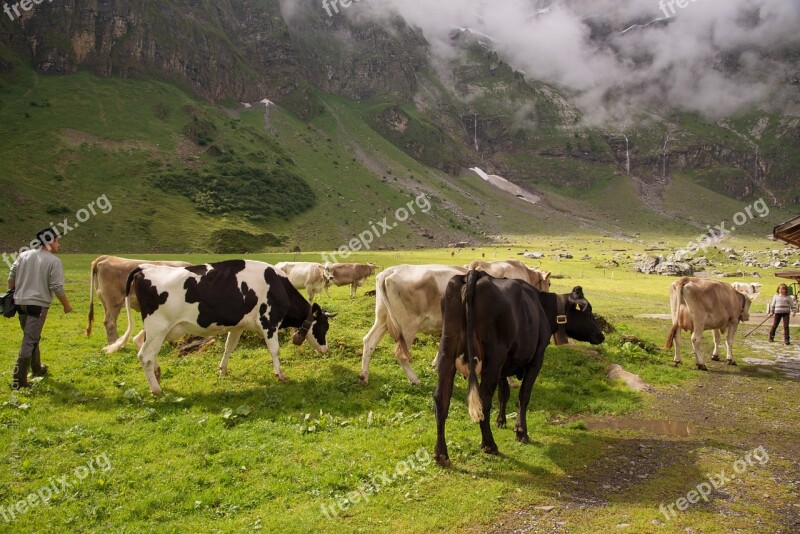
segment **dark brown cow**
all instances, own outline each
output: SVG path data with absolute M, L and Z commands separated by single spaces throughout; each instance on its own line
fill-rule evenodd
M 104 320 L 108 343 L 112 343 L 118 339 L 117 320 L 120 313 L 125 304 L 125 286 L 129 273 L 134 269 L 143 264 L 163 265 L 181 267 L 192 265 L 181 261 L 153 261 L 130 259 L 119 257 L 104 255 L 97 258 L 92 262 L 90 272 L 90 300 L 88 316 L 88 323 L 85 333 L 87 337 L 91 335 L 94 312 L 94 298 L 95 288 L 105 311 Z M 138 300 L 131 294 L 131 305 L 135 310 L 139 311 Z
M 468 274 L 454 276 L 449 282 L 442 300 L 443 327 L 438 356 L 438 385 L 434 395 L 437 432 L 435 455 L 437 462 L 446 466 L 450 465 L 444 430 L 452 393 L 456 369 L 468 376 L 469 384 L 468 404 L 470 416 L 474 422 L 480 422 L 483 452 L 497 454 L 498 450 L 490 429 L 488 418 L 495 389 L 499 386 L 499 403 L 498 426 L 504 427 L 506 422 L 505 412 L 510 390 L 505 378 L 513 375 L 522 380 L 519 396 L 518 421 L 515 431 L 519 441 L 528 442 L 526 414 L 533 384 L 542 366 L 545 351 L 554 332 L 562 341 L 566 336 L 598 345 L 605 339 L 580 286 L 575 287 L 571 293 L 563 295 L 540 292 L 526 282 L 512 279 L 497 279 L 481 271 L 470 270 Z

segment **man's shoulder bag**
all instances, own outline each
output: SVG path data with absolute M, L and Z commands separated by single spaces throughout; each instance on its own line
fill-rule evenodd
M 14 290 L 10 290 L 0 297 L 0 314 L 5 317 L 9 318 L 13 317 L 16 313 L 16 306 L 13 298 Z

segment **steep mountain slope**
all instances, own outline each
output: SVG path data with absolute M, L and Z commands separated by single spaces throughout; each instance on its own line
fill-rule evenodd
M 41 4 L 18 20 L 0 22 L 0 184 L 7 193 L 0 200 L 5 214 L 23 205 L 19 214 L 1 219 L 0 249 L 17 250 L 42 223 L 42 213 L 62 220 L 104 193 L 114 204 L 113 213 L 95 216 L 87 230 L 74 231 L 67 249 L 89 251 L 257 251 L 270 247 L 332 250 L 341 246 L 425 192 L 432 206 L 381 235 L 373 246 L 383 248 L 425 246 L 517 236 L 574 232 L 656 235 L 666 232 L 690 235 L 731 215 L 760 196 L 787 206 L 800 201 L 800 118 L 752 110 L 727 120 L 708 120 L 694 114 L 635 112 L 621 124 L 587 127 L 568 91 L 535 81 L 510 67 L 484 39 L 466 30 L 453 32 L 446 62 L 419 33 L 397 18 L 388 24 L 348 17 L 328 17 L 314 2 L 299 3 L 290 15 L 276 0 L 200 2 L 177 0 L 154 4 L 131 0 L 111 3 L 71 1 Z M 502 176 L 542 196 L 535 206 L 490 186 L 467 169 L 474 166 Z M 763 234 L 775 220 L 755 220 L 744 231 Z M 710 200 L 700 217 L 692 201 L 700 196 Z

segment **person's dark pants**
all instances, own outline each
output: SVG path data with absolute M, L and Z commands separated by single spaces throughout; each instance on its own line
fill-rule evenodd
M 34 375 L 42 375 L 44 369 L 41 363 L 39 345 L 44 324 L 47 316 L 48 308 L 36 306 L 18 306 L 19 322 L 24 334 L 22 344 L 14 371 L 12 387 L 16 389 L 20 387 L 28 387 L 27 374 L 30 367 Z
M 769 339 L 773 340 L 780 322 L 783 321 L 784 342 L 788 343 L 790 341 L 789 334 L 789 321 L 790 313 L 774 313 L 774 322 L 769 335 Z

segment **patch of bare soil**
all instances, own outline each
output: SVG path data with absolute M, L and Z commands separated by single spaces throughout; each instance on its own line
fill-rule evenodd
M 117 141 L 106 139 L 84 132 L 68 128 L 61 130 L 62 136 L 68 145 L 73 146 L 79 146 L 83 144 L 97 145 L 106 150 L 110 151 L 129 150 L 134 149 L 150 151 L 152 157 L 156 157 L 158 152 L 157 148 L 149 142 L 128 140 L 124 141 Z
M 660 435 L 653 433 L 622 434 L 607 446 L 607 454 L 580 471 L 569 473 L 563 483 L 552 492 L 561 497 L 547 504 L 555 506 L 550 510 L 538 507 L 516 511 L 501 518 L 490 531 L 495 533 L 578 532 L 582 519 L 587 521 L 612 501 L 617 505 L 630 500 L 642 505 L 636 488 L 674 477 L 676 470 L 697 482 L 685 488 L 687 492 L 703 480 L 705 474 L 697 471 L 696 459 L 710 452 L 732 458 L 742 458 L 745 453 L 762 445 L 769 452 L 770 462 L 759 469 L 769 470 L 767 478 L 770 488 L 791 488 L 789 499 L 774 499 L 760 486 L 748 477 L 739 477 L 734 484 L 713 490 L 709 502 L 701 504 L 706 510 L 719 515 L 719 529 L 731 530 L 736 523 L 726 521 L 737 513 L 730 508 L 733 503 L 748 503 L 752 509 L 768 510 L 780 524 L 774 532 L 800 532 L 800 511 L 798 493 L 800 482 L 800 417 L 798 413 L 800 381 L 790 378 L 776 368 L 740 363 L 738 367 L 727 366 L 724 362 L 709 362 L 709 372 L 697 372 L 697 382 L 659 388 L 648 398 L 647 407 L 625 418 L 653 419 L 684 422 L 692 428 L 690 435 Z M 667 526 L 659 515 L 657 502 L 653 502 L 653 531 Z M 620 530 L 613 524 L 607 526 L 609 530 Z

